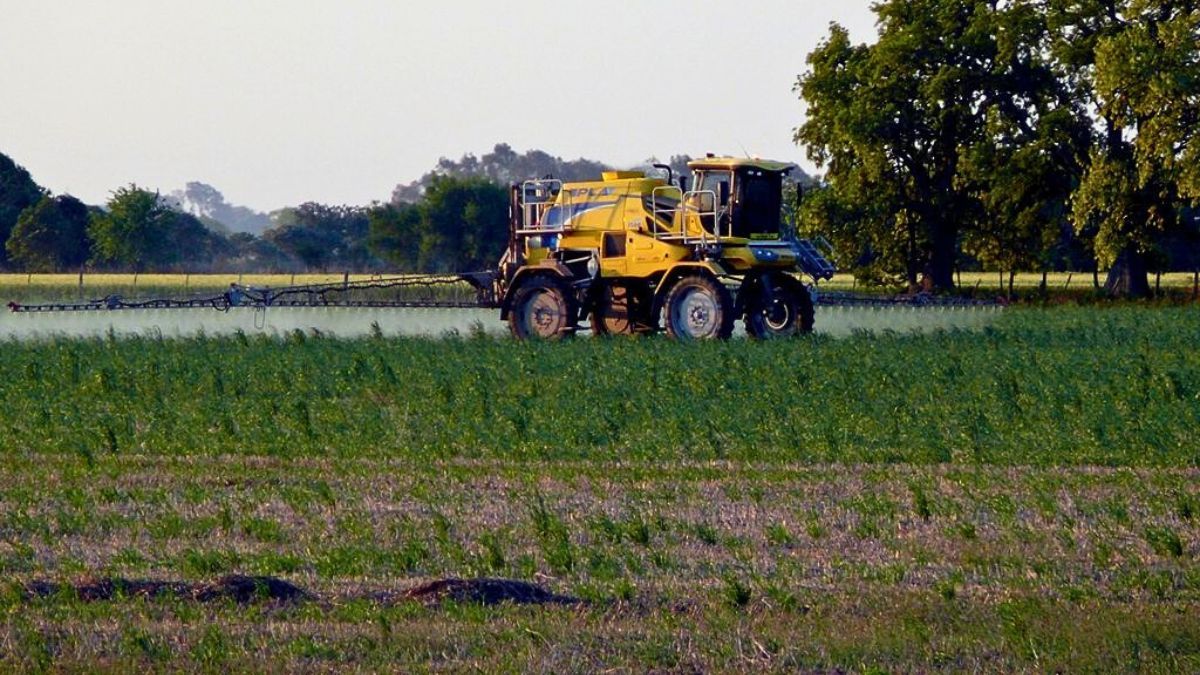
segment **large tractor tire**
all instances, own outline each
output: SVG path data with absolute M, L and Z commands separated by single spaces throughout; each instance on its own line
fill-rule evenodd
M 650 301 L 646 289 L 622 284 L 605 284 L 598 292 L 592 315 L 592 330 L 597 335 L 630 335 L 654 331 L 656 327 L 649 312 Z
M 666 297 L 663 307 L 664 322 L 668 335 L 674 338 L 688 340 L 713 339 L 728 339 L 732 333 L 734 321 L 734 301 L 728 289 L 717 280 L 708 275 L 695 274 L 682 277 L 672 286 Z
M 579 319 L 574 296 L 564 282 L 552 276 L 540 274 L 524 281 L 513 291 L 515 295 L 508 317 L 510 329 L 513 336 L 519 339 L 537 339 L 554 340 L 566 338 L 574 334 Z
M 771 277 L 762 278 L 761 284 L 769 284 L 767 288 L 759 287 L 747 301 L 745 322 L 748 334 L 755 339 L 769 339 L 811 333 L 813 329 L 815 316 L 811 296 L 803 285 L 797 282 L 783 282 Z

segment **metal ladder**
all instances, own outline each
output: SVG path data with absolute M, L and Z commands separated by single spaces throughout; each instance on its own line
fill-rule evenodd
M 815 279 L 827 280 L 832 278 L 836 272 L 836 268 L 821 252 L 813 242 L 807 239 L 796 239 L 795 244 L 801 269 Z

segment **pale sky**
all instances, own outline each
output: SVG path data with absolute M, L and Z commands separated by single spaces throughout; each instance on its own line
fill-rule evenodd
M 0 0 L 0 151 L 27 168 L 42 186 L 101 204 L 114 189 L 131 182 L 168 192 L 194 179 L 214 185 L 233 203 L 266 210 L 308 201 L 353 205 L 388 199 L 395 184 L 415 180 L 442 156 L 481 155 L 502 141 L 521 152 L 535 147 L 569 159 L 585 157 L 623 166 L 676 153 L 747 154 L 809 164 L 791 139 L 803 111 L 791 87 L 832 20 L 848 27 L 855 42 L 874 39 L 870 0 L 744 0 L 740 2 L 617 0 L 593 3 L 510 0 L 506 2 L 342 0 L 76 0 Z

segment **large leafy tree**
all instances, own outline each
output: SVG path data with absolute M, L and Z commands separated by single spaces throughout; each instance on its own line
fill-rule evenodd
M 1073 122 L 1068 89 L 1056 85 L 1053 68 L 1038 45 L 1047 27 L 1029 3 L 946 0 L 889 0 L 875 4 L 880 34 L 876 44 L 854 45 L 843 28 L 833 24 L 829 37 L 808 57 L 809 68 L 796 85 L 807 107 L 807 121 L 797 130 L 796 140 L 807 145 L 809 157 L 826 169 L 825 185 L 812 196 L 803 212 L 806 227 L 830 234 L 841 251 L 868 276 L 885 277 L 899 274 L 912 285 L 921 279 L 934 288 L 952 288 L 954 268 L 964 245 L 995 263 L 1015 265 L 1029 260 L 1005 257 L 1017 240 L 1025 252 L 1060 226 L 1077 154 L 1073 150 L 1084 136 Z M 1006 224 L 1021 219 L 1023 232 L 1015 235 Z
M 28 172 L 6 155 L 0 153 L 0 243 L 6 242 L 21 213 L 26 209 L 35 204 L 44 196 L 44 191 L 33 180 Z M 7 248 L 0 245 L 0 267 L 7 261 Z
M 132 184 L 115 190 L 107 204 L 105 213 L 92 219 L 88 229 L 93 243 L 93 259 L 99 263 L 112 263 L 138 272 L 153 266 L 162 266 L 174 262 L 178 249 L 171 245 L 172 228 L 178 214 L 160 199 L 160 195 Z
M 989 268 L 1010 271 L 1034 269 L 1043 271 L 1066 262 L 1073 244 L 1069 200 L 1078 183 L 1091 141 L 1091 130 L 1080 104 L 1051 54 L 1044 49 L 1050 33 L 1045 12 L 1033 2 L 1014 2 L 990 14 L 997 48 L 980 91 L 984 118 L 983 132 L 975 142 L 961 150 L 958 186 L 971 192 L 980 202 L 981 218 L 964 232 L 963 249 Z
M 89 208 L 79 200 L 69 195 L 54 197 L 45 195 L 34 205 L 24 210 L 19 217 L 6 244 L 9 259 L 29 271 L 52 272 L 79 267 L 85 263 L 89 256 L 90 240 L 88 236 Z
M 505 189 L 485 179 L 439 179 L 432 182 L 421 205 L 423 216 L 423 233 L 420 264 L 425 269 L 433 271 L 472 270 L 494 266 L 507 240 L 508 230 L 507 217 L 508 195 Z
M 1147 269 L 1169 240 L 1177 240 L 1188 224 L 1184 221 L 1185 206 L 1200 199 L 1200 140 L 1196 139 L 1200 116 L 1200 10 L 1194 2 L 1174 0 L 1047 0 L 1046 7 L 1055 31 L 1054 50 L 1079 94 L 1091 107 L 1098 140 L 1072 206 L 1076 229 L 1095 231 L 1095 252 L 1100 264 L 1112 267 L 1106 287 L 1115 294 L 1144 295 L 1148 292 Z

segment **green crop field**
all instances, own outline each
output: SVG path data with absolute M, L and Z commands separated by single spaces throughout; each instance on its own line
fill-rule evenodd
M 981 331 L 815 337 L 774 343 L 678 344 L 659 338 L 538 344 L 486 337 L 339 340 L 313 335 L 6 341 L 0 361 L 0 613 L 0 669 L 601 671 L 1195 671 L 1200 669 L 1200 315 L 1194 306 L 1148 307 L 1009 309 Z M 244 598 L 117 591 L 96 599 L 88 588 L 112 578 L 210 584 L 229 574 L 266 575 L 288 581 L 309 594 L 300 599 Z M 544 603 L 411 600 L 403 593 L 424 581 L 492 576 L 529 582 L 572 600 Z

